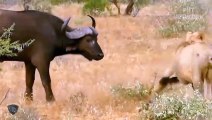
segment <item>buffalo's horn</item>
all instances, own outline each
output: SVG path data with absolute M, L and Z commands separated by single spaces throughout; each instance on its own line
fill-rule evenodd
M 85 35 L 92 34 L 93 34 L 93 30 L 91 29 L 89 28 L 91 27 L 82 27 L 80 28 L 76 28 L 70 32 L 66 32 L 66 36 L 71 39 L 78 39 L 85 36 Z
M 68 24 L 71 18 L 70 16 L 69 18 L 65 20 L 61 28 L 61 31 L 64 31 Z
M 93 32 L 93 34 L 98 35 L 98 33 L 95 28 L 91 27 L 90 28 Z
M 91 18 L 92 22 L 92 27 L 96 28 L 94 27 L 96 27 L 96 22 L 94 18 L 92 16 L 88 15 L 86 16 L 89 16 Z

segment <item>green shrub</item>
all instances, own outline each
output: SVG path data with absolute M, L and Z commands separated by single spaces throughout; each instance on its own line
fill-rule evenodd
M 81 3 L 87 1 L 85 0 L 70 0 L 70 2 L 77 3 Z
M 203 8 L 203 6 L 197 1 L 199 0 L 187 0 L 183 1 L 177 1 L 173 2 L 172 1 L 171 8 L 172 13 L 164 25 L 162 25 L 159 29 L 159 33 L 164 37 L 170 37 L 177 36 L 184 32 L 191 31 L 191 32 L 198 31 L 202 31 L 206 30 L 207 26 L 206 16 L 208 11 L 207 12 L 207 8 Z
M 95 0 L 87 0 L 84 5 L 83 8 L 83 12 L 84 14 L 99 15 L 103 12 L 104 12 L 105 9 L 108 4 L 108 0 L 97 0 L 99 1 Z
M 135 0 L 135 4 L 137 4 L 141 6 L 144 6 L 149 4 L 153 1 L 149 0 Z
M 68 0 L 50 0 L 50 3 L 54 5 L 56 5 L 70 1 Z
M 11 25 L 8 29 L 4 29 L 4 32 L 0 38 L 0 56 L 16 56 L 17 54 L 17 52 L 21 52 L 24 48 L 22 48 L 22 45 L 25 44 L 27 46 L 29 46 L 33 41 L 34 43 L 34 40 L 30 40 L 24 43 L 20 43 L 18 41 L 14 42 L 11 43 L 11 38 L 10 40 L 13 31 L 14 29 L 15 24 Z
M 135 85 L 131 86 L 126 86 L 126 87 L 122 85 L 117 85 L 112 87 L 111 90 L 113 94 L 114 95 L 122 98 L 129 99 L 135 99 L 140 100 L 144 98 L 150 94 L 150 92 L 144 85 L 139 82 L 138 81 Z
M 148 105 L 148 109 L 146 109 L 147 104 L 142 104 L 141 111 L 140 109 L 141 119 L 164 120 L 204 120 L 210 120 L 211 118 L 210 113 L 211 115 L 212 110 L 211 106 L 212 104 L 211 102 L 207 102 L 203 97 L 200 92 L 196 91 L 194 92 L 194 96 L 186 97 L 185 98 L 184 93 L 187 91 L 176 91 L 176 90 L 169 93 L 167 93 L 162 95 L 158 95 L 153 101 L 153 102 Z

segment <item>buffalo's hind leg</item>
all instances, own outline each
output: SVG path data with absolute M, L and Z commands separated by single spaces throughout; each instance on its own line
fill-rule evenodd
M 33 88 L 32 88 L 34 83 L 35 77 L 35 66 L 30 62 L 25 62 L 25 69 L 26 73 L 25 71 L 26 76 L 25 74 L 26 79 L 25 77 L 26 81 L 26 85 L 25 98 L 26 101 L 32 101 L 33 99 Z

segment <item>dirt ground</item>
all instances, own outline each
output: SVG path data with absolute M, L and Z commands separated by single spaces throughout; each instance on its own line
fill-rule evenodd
M 41 118 L 41 120 L 113 120 L 134 120 L 139 119 L 138 109 L 139 101 L 128 101 L 115 99 L 112 94 L 110 88 L 120 83 L 126 85 L 133 84 L 139 81 L 144 84 L 150 86 L 154 80 L 155 74 L 157 74 L 157 81 L 161 76 L 165 68 L 171 63 L 173 52 L 179 43 L 184 40 L 184 36 L 179 38 L 163 39 L 157 33 L 158 24 L 155 18 L 156 15 L 166 15 L 168 12 L 165 5 L 151 5 L 142 9 L 137 17 L 123 16 L 101 17 L 96 17 L 97 25 L 97 29 L 99 33 L 98 41 L 103 50 L 105 57 L 100 61 L 94 61 L 90 62 L 81 56 L 73 55 L 69 55 L 57 57 L 52 61 L 50 71 L 52 82 L 52 88 L 57 102 L 48 105 L 45 100 L 45 93 L 38 73 L 36 70 L 36 78 L 34 86 L 34 102 L 30 105 L 26 105 L 23 100 L 23 94 L 25 90 L 25 71 L 23 63 L 15 62 L 4 62 L 0 64 L 1 69 L 0 76 L 0 99 L 2 99 L 6 91 L 10 88 L 9 94 L 6 99 L 0 107 L 0 118 L 8 119 L 6 118 L 11 116 L 8 114 L 6 106 L 11 103 L 18 104 L 22 109 L 23 107 L 26 114 L 22 113 L 17 114 L 23 119 L 27 119 L 27 115 L 30 115 L 36 119 Z M 54 7 L 52 13 L 64 19 L 70 16 L 72 17 L 70 26 L 74 26 L 91 25 L 91 20 L 87 17 L 80 14 L 81 9 L 81 5 L 72 4 L 74 5 L 63 5 Z M 18 9 L 15 6 L 13 9 Z

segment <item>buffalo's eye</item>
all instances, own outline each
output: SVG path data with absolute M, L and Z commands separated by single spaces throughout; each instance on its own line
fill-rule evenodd
M 90 39 L 85 40 L 88 42 L 89 42 L 93 41 Z

